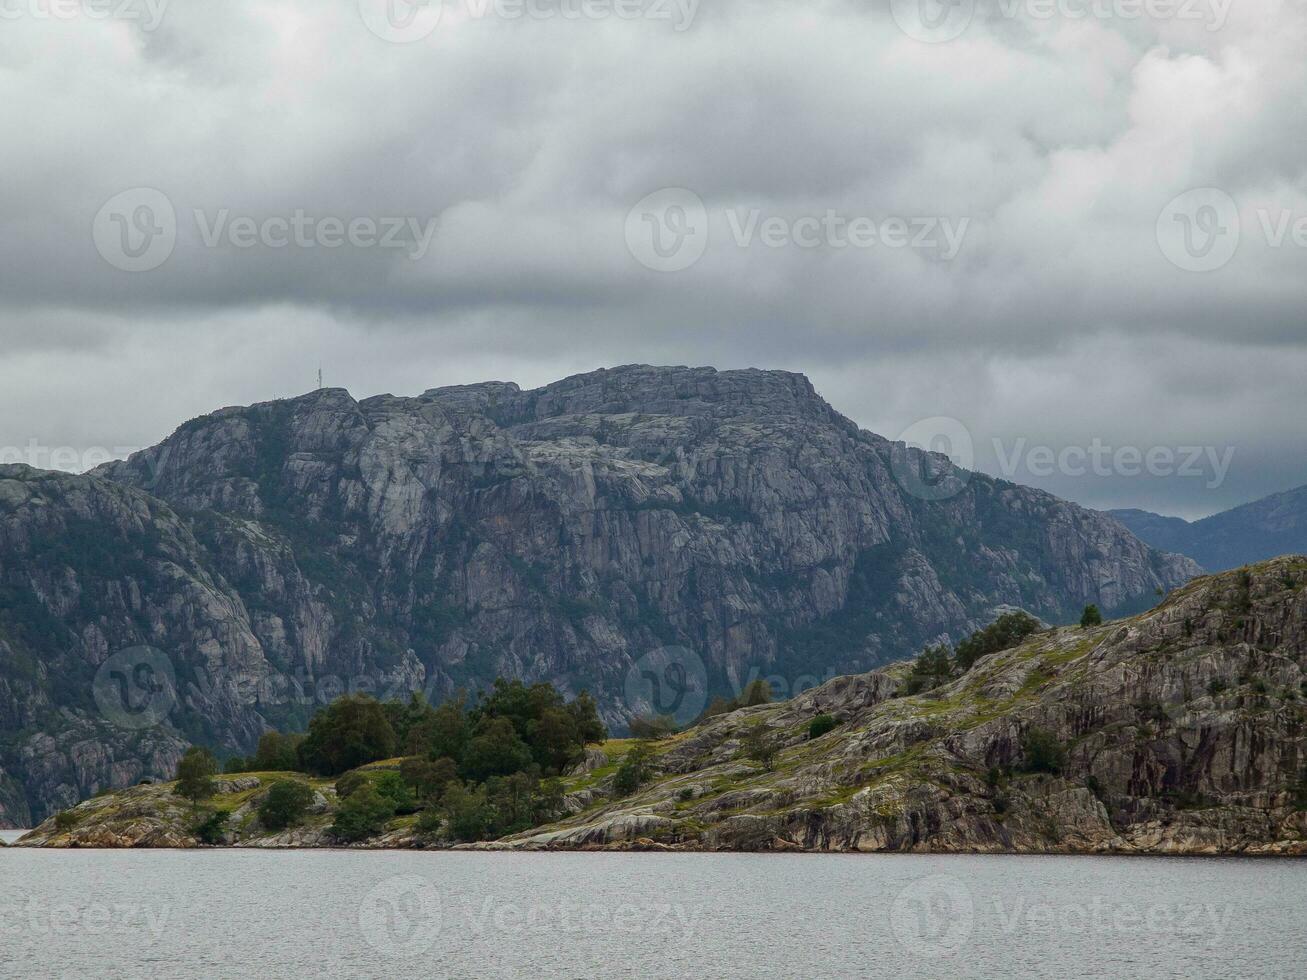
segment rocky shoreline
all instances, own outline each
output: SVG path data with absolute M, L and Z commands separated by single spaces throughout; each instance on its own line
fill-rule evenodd
M 566 778 L 568 818 L 502 840 L 462 844 L 417 832 L 415 817 L 397 818 L 382 834 L 354 847 L 395 849 L 865 852 L 1298 856 L 1307 854 L 1307 558 L 1284 558 L 1236 572 L 1196 580 L 1141 616 L 1087 628 L 1069 627 L 1040 631 L 1019 646 L 990 655 L 927 690 L 908 695 L 911 663 L 830 681 L 789 701 L 739 709 L 654 744 L 651 778 L 635 792 L 621 796 L 613 786 L 617 764 L 634 743 L 616 741 L 593 753 Z M 19 847 L 192 847 L 199 843 L 187 830 L 188 804 L 157 784 L 92 799 L 25 836 Z M 316 811 L 294 830 L 267 835 L 250 816 L 274 773 L 226 779 L 216 803 L 232 812 L 230 846 L 276 848 L 335 846 L 328 830 L 335 792 L 325 781 L 314 781 Z M 758 725 L 776 742 L 775 758 L 762 765 L 742 749 Z M 835 726 L 811 738 L 811 722 L 828 715 Z

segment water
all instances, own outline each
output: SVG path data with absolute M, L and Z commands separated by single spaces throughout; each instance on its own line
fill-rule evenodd
M 317 851 L 77 852 L 0 850 L 0 976 L 328 977 L 523 977 L 542 978 L 883 976 L 1068 977 L 1283 977 L 1307 973 L 1307 862 L 1215 859 L 636 854 L 499 854 Z

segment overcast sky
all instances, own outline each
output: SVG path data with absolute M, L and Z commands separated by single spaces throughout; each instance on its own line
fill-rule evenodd
M 1095 506 L 1135 506 L 1194 517 L 1307 481 L 1307 99 L 1307 12 L 1302 4 L 1250 0 L 880 0 L 535 0 L 451 0 L 412 9 L 401 0 L 0 0 L 0 146 L 0 445 L 66 468 L 157 441 L 190 416 L 312 389 L 320 360 L 328 382 L 362 396 L 498 378 L 533 387 L 581 370 L 638 362 L 802 370 L 843 413 L 882 435 L 950 433 L 980 468 Z

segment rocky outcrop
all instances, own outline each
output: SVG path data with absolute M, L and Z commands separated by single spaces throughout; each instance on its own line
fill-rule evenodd
M 1030 489 L 955 470 L 942 458 L 907 450 L 854 426 L 823 401 L 804 377 L 782 372 L 632 367 L 578 376 L 531 392 L 503 382 L 358 401 L 339 389 L 218 413 L 188 422 L 160 446 L 83 477 L 0 467 L 0 826 L 39 820 L 89 794 L 168 775 L 189 741 L 243 755 L 266 727 L 300 728 L 314 709 L 350 687 L 398 697 L 422 688 L 434 699 L 505 676 L 551 681 L 572 694 L 587 686 L 617 731 L 635 714 L 663 707 L 625 683 L 647 656 L 672 649 L 697 694 L 735 694 L 751 678 L 770 675 L 781 692 L 911 655 L 923 644 L 984 625 L 1002 605 L 1021 606 L 1052 622 L 1068 622 L 1089 602 L 1120 611 L 1142 608 L 1198 571 L 1192 562 L 1149 549 L 1112 520 Z
M 616 795 L 612 774 L 633 743 L 615 741 L 577 767 L 566 781 L 572 817 L 501 841 L 458 846 L 483 850 L 631 849 L 1307 855 L 1307 558 L 1288 558 L 1191 584 L 1147 614 L 1093 628 L 1049 628 L 921 694 L 905 694 L 909 663 L 835 680 L 786 702 L 739 709 L 655 745 L 652 780 L 628 797 Z M 87 802 L 23 839 L 19 846 L 193 847 L 192 815 L 167 786 L 146 786 Z M 334 793 L 320 780 L 321 805 L 302 827 L 276 835 L 263 832 L 251 817 L 269 776 L 224 782 L 213 804 L 232 811 L 229 845 L 253 847 L 329 847 Z M 422 836 L 409 816 L 361 846 L 376 848 L 444 847 L 450 842 Z M 745 735 L 761 725 L 779 749 L 770 767 L 744 752 Z M 820 714 L 834 717 L 836 727 L 810 738 L 810 723 Z
M 629 798 L 601 804 L 563 822 L 488 846 L 517 849 L 625 847 L 634 834 L 685 849 L 1202 854 L 1307 854 L 1307 559 L 1288 558 L 1191 584 L 1149 614 L 1091 629 L 1060 628 L 1039 634 L 1020 647 L 986 657 L 966 673 L 922 695 L 902 696 L 907 664 L 830 683 L 786 703 L 742 709 L 669 741 L 656 761 L 661 778 Z M 783 746 L 772 771 L 741 757 L 742 734 L 760 724 Z M 832 714 L 841 724 L 811 741 L 807 725 L 818 714 Z M 1052 754 L 1040 762 L 1039 743 Z

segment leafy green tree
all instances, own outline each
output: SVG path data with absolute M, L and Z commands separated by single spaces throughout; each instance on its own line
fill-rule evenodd
M 457 763 L 446 756 L 435 760 L 420 758 L 408 758 L 401 764 L 400 776 L 413 790 L 418 801 L 424 804 L 439 802 L 447 785 L 457 779 Z
M 224 774 L 239 774 L 254 771 L 249 758 L 242 756 L 232 756 L 225 763 L 223 769 Z
M 490 836 L 495 824 L 495 813 L 488 801 L 485 789 L 480 787 L 470 789 L 460 784 L 450 784 L 445 796 L 443 806 L 450 836 L 455 840 L 468 842 L 483 840 Z
M 176 775 L 177 780 L 176 793 L 195 804 L 214 795 L 216 790 L 214 777 L 219 771 L 218 763 L 213 754 L 206 748 L 191 746 L 179 762 Z
M 741 740 L 741 750 L 745 757 L 757 762 L 765 769 L 770 771 L 774 768 L 775 760 L 780 750 L 779 744 L 765 724 L 760 721 L 751 725 L 746 731 Z
M 578 731 L 575 718 L 566 708 L 551 707 L 544 710 L 538 720 L 532 724 L 529 740 L 534 759 L 544 772 L 560 773 L 580 758 L 584 750 L 584 742 Z
M 748 707 L 767 704 L 772 701 L 773 694 L 770 682 L 764 679 L 756 679 L 747 685 L 740 698 L 741 706 Z
M 653 774 L 652 760 L 653 752 L 648 743 L 643 741 L 638 743 L 627 752 L 614 776 L 614 788 L 621 796 L 629 795 L 651 779 Z
M 300 823 L 315 799 L 315 793 L 309 785 L 300 780 L 287 779 L 274 782 L 258 807 L 260 821 L 267 830 L 278 831 Z
M 466 710 L 466 697 L 461 693 L 450 700 L 444 702 L 410 727 L 405 745 L 408 752 L 415 755 L 426 754 L 433 758 L 447 757 L 456 760 L 461 759 L 471 736 L 471 723 Z
M 304 735 L 285 735 L 274 731 L 266 733 L 260 738 L 256 752 L 250 763 L 251 771 L 262 772 L 295 771 L 298 767 L 298 747 L 304 740 Z
M 344 842 L 358 842 L 379 834 L 395 813 L 393 802 L 380 794 L 371 784 L 366 784 L 350 795 L 339 807 L 330 831 L 333 836 Z
M 1103 621 L 1102 615 L 1097 605 L 1091 604 L 1084 608 L 1080 622 L 1081 628 L 1086 628 L 1101 625 Z
M 968 670 L 982 657 L 1016 646 L 1041 629 L 1039 621 L 1022 610 L 1004 614 L 988 627 L 973 633 L 957 645 L 956 660 L 958 668 L 963 672 Z
M 506 717 L 487 717 L 477 725 L 476 734 L 470 741 L 464 754 L 463 771 L 468 778 L 476 782 L 481 782 L 493 776 L 503 776 L 530 768 L 533 764 L 533 757 L 530 749 L 517 733 L 510 719 Z
M 906 681 L 906 693 L 910 695 L 933 689 L 950 678 L 953 666 L 949 646 L 943 644 L 925 649 L 915 661 Z
M 578 696 L 566 706 L 572 716 L 578 737 L 582 745 L 603 743 L 608 737 L 608 729 L 600 718 L 595 700 L 586 690 L 582 690 Z
M 385 710 L 375 699 L 361 695 L 346 695 L 315 715 L 310 723 L 308 733 L 299 749 L 300 763 L 305 770 L 322 776 L 334 776 L 368 763 L 392 757 L 396 750 L 396 737 Z

